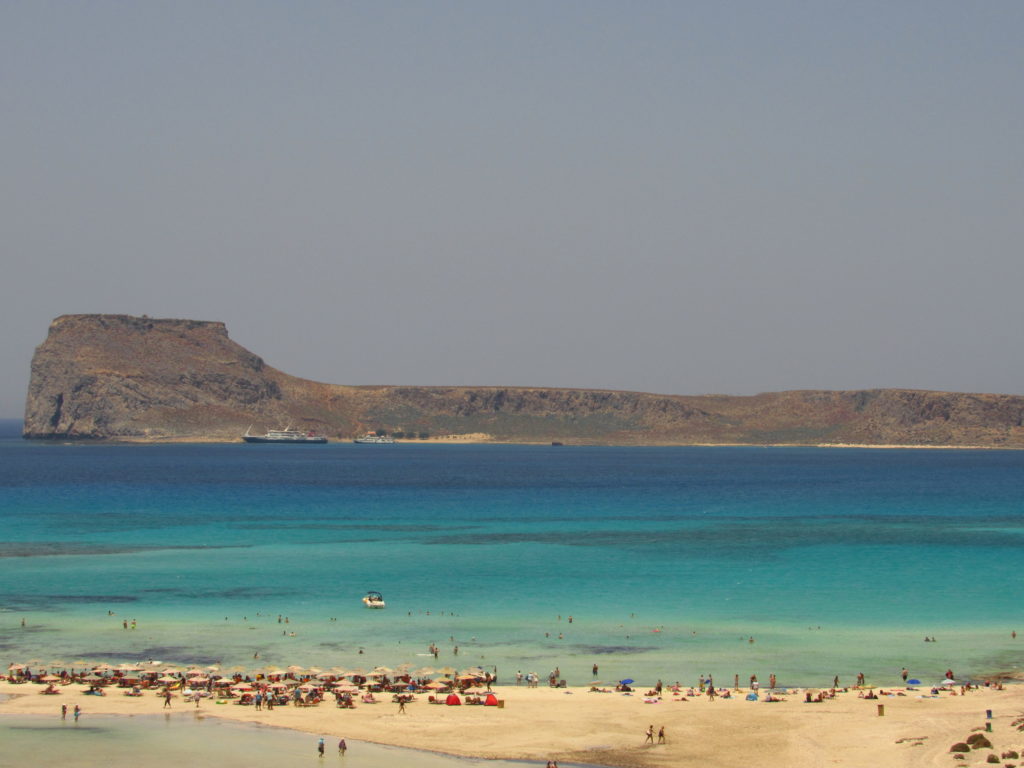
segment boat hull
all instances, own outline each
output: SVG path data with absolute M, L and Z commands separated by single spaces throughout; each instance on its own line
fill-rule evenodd
M 291 438 L 270 438 L 263 436 L 244 435 L 242 439 L 247 443 L 290 444 L 323 444 L 328 442 L 327 438 L 322 436 Z

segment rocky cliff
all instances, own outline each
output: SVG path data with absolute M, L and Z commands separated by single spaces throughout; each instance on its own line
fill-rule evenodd
M 325 384 L 296 378 L 266 365 L 262 359 L 231 341 L 223 323 L 110 315 L 70 315 L 57 318 L 34 355 L 25 415 L 24 437 L 72 439 L 235 440 L 252 423 L 256 432 L 288 425 L 317 430 L 333 438 L 346 438 L 372 429 L 445 435 L 484 433 L 496 441 L 640 444 L 841 444 L 962 445 L 1024 448 L 1024 396 L 896 390 L 780 392 L 747 397 L 679 396 L 596 390 L 484 387 L 355 387 Z

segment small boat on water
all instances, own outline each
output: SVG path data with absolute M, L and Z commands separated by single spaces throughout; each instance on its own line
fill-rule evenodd
M 312 431 L 293 430 L 290 426 L 283 430 L 270 430 L 263 435 L 251 435 L 251 424 L 242 438 L 246 443 L 275 443 L 298 444 L 323 444 L 328 442 L 327 438 Z
M 396 441 L 391 436 L 385 435 L 378 435 L 372 432 L 368 432 L 365 436 L 355 438 L 353 442 L 356 444 L 395 444 Z
M 376 591 L 369 591 L 362 599 L 363 603 L 369 608 L 384 608 L 386 605 L 381 593 Z

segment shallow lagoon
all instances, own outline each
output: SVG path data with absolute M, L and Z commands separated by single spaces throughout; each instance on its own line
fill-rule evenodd
M 317 735 L 264 726 L 235 723 L 186 713 L 162 715 L 126 716 L 83 715 L 79 722 L 36 716 L 0 715 L 0 766 L 14 768 L 26 766 L 73 766 L 77 768 L 107 768 L 113 765 L 145 765 L 149 768 L 179 768 L 183 766 L 214 765 L 220 768 L 248 768 L 253 765 L 310 766 L 338 765 L 350 768 L 391 768 L 398 766 L 423 768 L 522 768 L 523 762 L 468 759 L 347 740 L 348 750 L 343 758 L 337 751 L 338 736 L 326 735 L 325 759 L 317 756 Z

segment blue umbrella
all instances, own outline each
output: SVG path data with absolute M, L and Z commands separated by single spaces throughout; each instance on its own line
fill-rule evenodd
M 634 683 L 634 679 L 624 679 L 620 681 L 620 684 L 627 685 Z
M 915 685 L 920 685 L 921 681 L 917 679 L 911 679 L 907 681 L 908 684 Z

